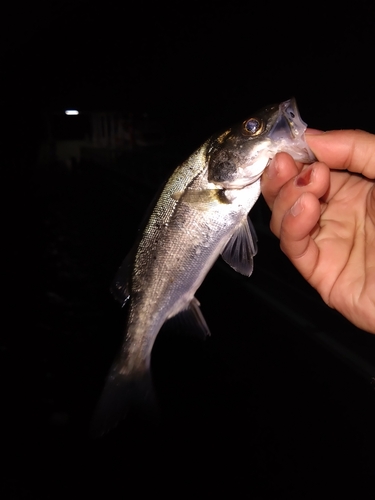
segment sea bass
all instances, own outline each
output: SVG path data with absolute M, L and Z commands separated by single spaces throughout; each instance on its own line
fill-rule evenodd
M 235 126 L 211 137 L 183 163 L 178 166 L 166 183 L 133 250 L 120 267 L 112 292 L 124 305 L 129 299 L 129 309 L 124 341 L 117 359 L 111 369 L 93 420 L 93 432 L 100 435 L 113 427 L 127 412 L 131 405 L 153 400 L 153 391 L 150 370 L 151 353 L 154 342 L 163 324 L 177 315 L 188 316 L 192 326 L 206 336 L 209 330 L 194 294 L 217 259 L 220 255 L 233 269 L 249 277 L 253 269 L 253 258 L 257 251 L 255 232 L 248 215 L 260 194 L 260 177 L 274 155 L 281 151 L 287 152 L 296 160 L 310 164 L 315 158 L 304 139 L 306 125 L 300 117 L 295 100 L 291 99 L 280 104 L 266 107 Z

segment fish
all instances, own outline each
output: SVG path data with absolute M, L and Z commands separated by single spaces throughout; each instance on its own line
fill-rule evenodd
M 211 334 L 195 294 L 219 255 L 236 271 L 248 277 L 252 274 L 254 257 L 257 252 L 257 237 L 249 216 L 250 211 L 261 194 L 260 177 L 275 154 L 282 151 L 289 153 L 294 159 L 309 164 L 316 159 L 303 137 L 307 126 L 301 118 L 294 98 L 281 103 L 265 107 L 234 126 L 211 136 L 187 159 L 176 168 L 165 184 L 133 248 L 121 265 L 112 287 L 112 293 L 122 305 L 129 304 L 124 339 L 119 353 L 111 368 L 94 414 L 91 431 L 95 435 L 102 435 L 114 427 L 134 407 L 154 407 L 156 400 L 150 369 L 152 347 L 163 324 L 174 318 L 182 318 L 193 332 L 204 338 Z

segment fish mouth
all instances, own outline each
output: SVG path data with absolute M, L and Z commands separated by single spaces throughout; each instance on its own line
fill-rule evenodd
M 290 154 L 296 160 L 306 163 L 310 163 L 316 159 L 315 156 L 307 144 L 305 138 L 305 133 L 307 125 L 302 119 L 299 112 L 295 98 L 282 102 L 279 106 L 278 112 L 274 124 L 269 133 L 269 137 L 272 143 L 277 145 L 277 151 L 284 151 Z

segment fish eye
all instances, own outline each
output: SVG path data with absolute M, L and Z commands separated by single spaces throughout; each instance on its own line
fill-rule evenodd
M 256 136 L 260 134 L 262 132 L 263 128 L 262 122 L 259 119 L 255 118 L 251 118 L 247 120 L 246 120 L 243 125 L 245 132 L 251 135 L 252 136 Z

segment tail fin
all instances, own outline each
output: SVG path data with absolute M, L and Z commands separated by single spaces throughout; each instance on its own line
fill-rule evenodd
M 146 368 L 138 370 L 133 373 L 124 375 L 120 370 L 121 364 L 115 363 L 112 368 L 106 382 L 105 386 L 94 413 L 91 424 L 90 433 L 92 437 L 99 437 L 105 434 L 115 427 L 122 419 L 124 419 L 130 410 L 134 410 L 140 414 L 145 419 L 153 419 L 157 417 L 158 412 L 158 408 L 150 370 Z

